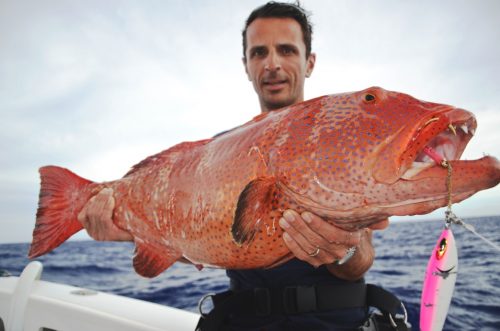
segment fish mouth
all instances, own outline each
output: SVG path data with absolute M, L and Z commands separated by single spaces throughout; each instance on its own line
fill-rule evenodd
M 459 160 L 468 143 L 475 133 L 477 125 L 476 119 L 471 113 L 461 109 L 453 109 L 455 110 L 435 115 L 426 119 L 418 126 L 402 157 L 401 167 L 400 171 L 402 179 L 410 180 L 424 170 L 437 165 L 446 167 L 447 162 Z

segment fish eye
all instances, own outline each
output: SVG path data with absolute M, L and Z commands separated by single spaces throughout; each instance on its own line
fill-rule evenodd
M 446 238 L 443 238 L 440 242 L 437 248 L 436 253 L 436 257 L 439 261 L 444 256 L 447 250 L 447 248 L 448 244 Z
M 375 96 L 372 94 L 368 93 L 364 95 L 364 101 L 368 103 L 372 103 L 375 102 Z

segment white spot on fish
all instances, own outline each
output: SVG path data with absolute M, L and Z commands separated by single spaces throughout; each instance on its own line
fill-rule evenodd
M 131 228 L 131 223 L 130 225 L 132 217 L 131 212 L 127 210 L 126 212 L 125 210 L 124 217 L 128 228 Z
M 161 226 L 159 220 L 159 219 L 155 210 L 153 212 L 154 221 L 157 229 L 160 230 L 161 230 Z
M 249 151 L 248 154 L 249 157 L 253 152 L 256 152 L 259 158 L 267 169 L 268 166 L 267 163 L 265 159 L 258 146 L 252 146 Z
M 328 187 L 322 183 L 316 175 L 314 175 L 313 180 L 320 188 L 326 191 L 334 193 L 337 193 L 337 191 L 333 189 Z
M 183 229 L 182 231 L 181 229 L 181 235 L 182 239 L 186 239 L 186 234 Z
M 272 226 L 268 226 L 270 225 L 266 224 L 266 232 L 268 236 L 273 236 L 276 231 L 275 219 L 273 219 Z

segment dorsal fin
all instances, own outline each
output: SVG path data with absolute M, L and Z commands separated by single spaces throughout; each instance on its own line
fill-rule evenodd
M 173 146 L 170 148 L 158 153 L 148 157 L 132 167 L 124 176 L 124 178 L 146 167 L 148 167 L 158 163 L 164 164 L 166 160 L 174 158 L 178 153 L 186 151 L 206 144 L 213 139 L 205 139 L 201 140 L 192 142 L 183 142 Z

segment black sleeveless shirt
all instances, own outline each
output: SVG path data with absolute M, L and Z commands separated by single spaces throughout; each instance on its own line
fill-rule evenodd
M 367 319 L 367 310 L 363 308 L 341 309 L 331 311 L 326 311 L 293 315 L 272 316 L 255 318 L 245 317 L 229 318 L 224 330 L 254 331 L 259 330 L 273 331 L 278 330 L 327 330 L 336 331 L 355 330 Z M 326 266 L 315 268 L 311 265 L 297 259 L 293 259 L 282 265 L 271 269 L 231 270 L 227 270 L 226 274 L 230 279 L 230 288 L 236 291 L 260 287 L 268 288 L 292 286 L 333 285 L 340 285 L 351 283 L 336 277 L 327 270 Z M 363 278 L 358 282 L 364 282 Z

